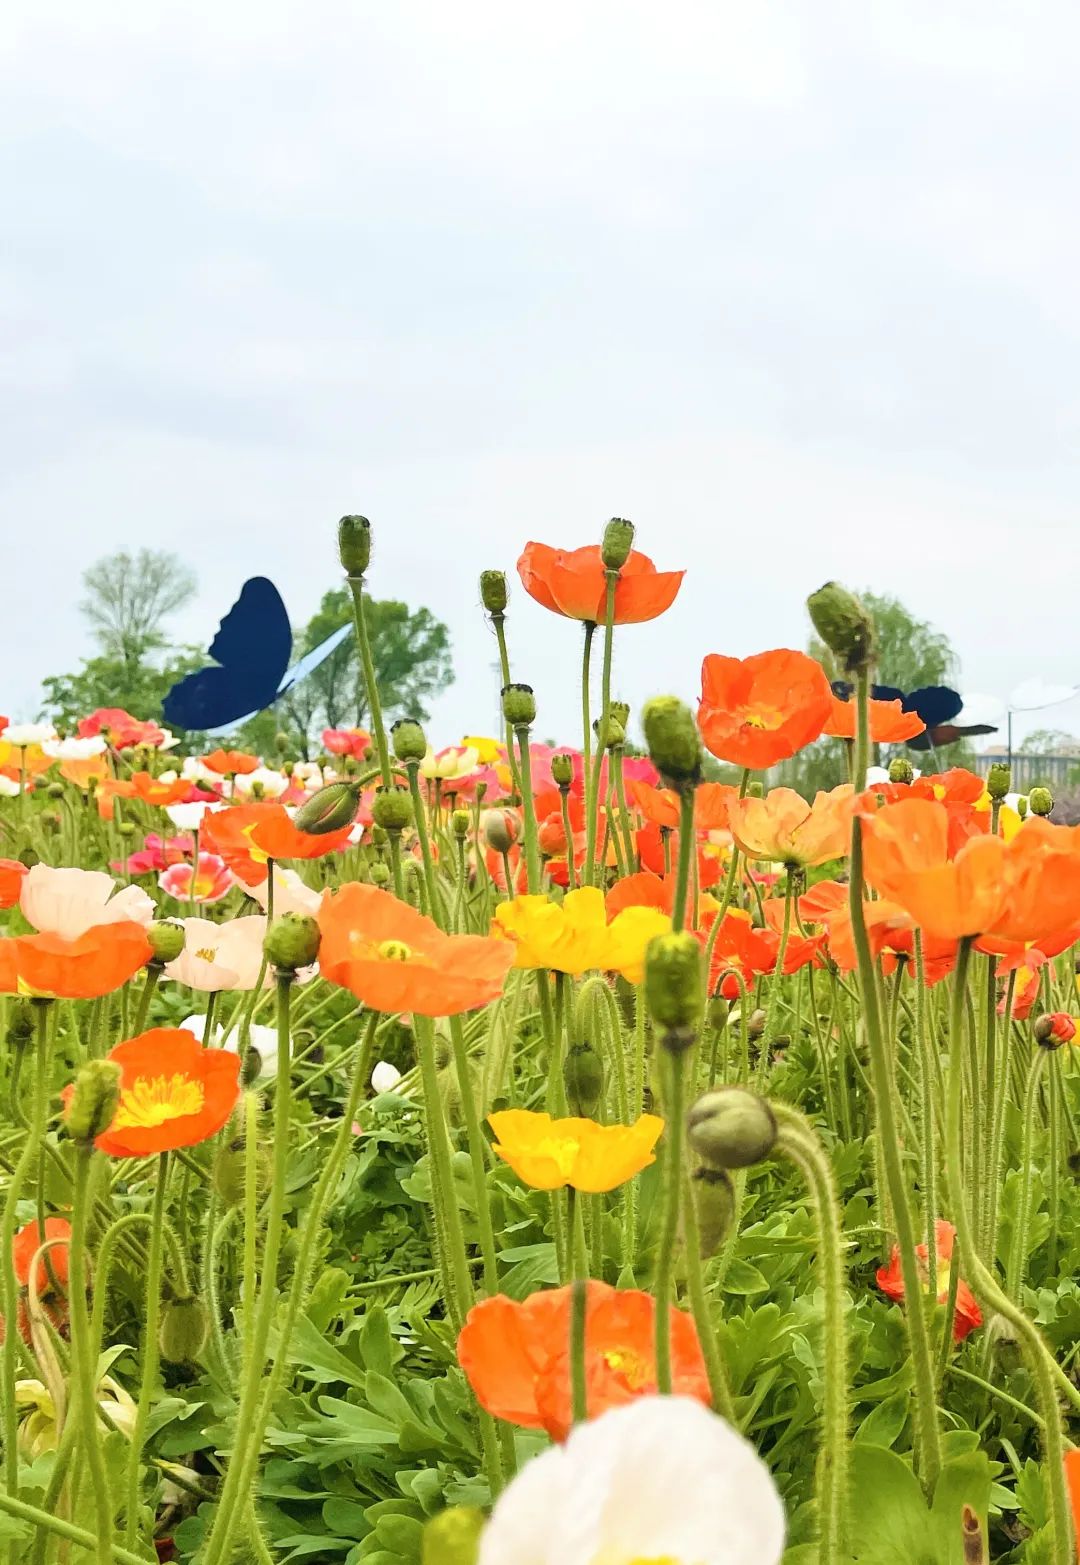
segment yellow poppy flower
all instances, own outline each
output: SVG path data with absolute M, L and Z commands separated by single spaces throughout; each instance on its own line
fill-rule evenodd
M 504 742 L 485 736 L 471 735 L 463 737 L 462 744 L 476 752 L 481 766 L 489 766 L 503 758 L 505 751 Z
M 585 1193 L 603 1193 L 614 1189 L 655 1161 L 654 1148 L 662 1132 L 665 1121 L 656 1115 L 644 1114 L 631 1126 L 605 1126 L 585 1118 L 553 1118 L 548 1114 L 524 1110 L 504 1110 L 488 1116 L 497 1140 L 493 1149 L 525 1183 L 538 1190 L 556 1190 L 569 1185 Z
M 560 905 L 541 895 L 521 895 L 497 907 L 491 933 L 511 938 L 516 941 L 515 966 L 521 968 L 547 968 L 576 976 L 592 970 L 618 971 L 635 983 L 642 980 L 645 950 L 652 936 L 670 929 L 670 917 L 654 908 L 633 907 L 622 910 L 608 925 L 603 892 L 599 888 L 587 887 L 568 892 Z

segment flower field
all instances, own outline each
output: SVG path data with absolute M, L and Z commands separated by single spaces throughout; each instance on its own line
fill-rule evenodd
M 502 663 L 501 724 L 435 749 L 417 720 L 384 716 L 364 617 L 372 538 L 364 518 L 343 517 L 337 540 L 367 686 L 369 727 L 327 729 L 317 761 L 249 753 L 112 708 L 85 714 L 74 733 L 11 720 L 0 729 L 0 1563 L 169 1561 L 418 1565 L 1074 1565 L 1080 1516 L 1080 1112 L 1074 955 L 1080 938 L 1080 830 L 1055 823 L 1050 794 L 1013 795 L 1007 769 L 915 771 L 902 748 L 924 725 L 898 701 L 873 700 L 874 626 L 857 598 L 833 582 L 809 596 L 808 617 L 846 684 L 805 653 L 780 647 L 741 659 L 701 646 L 700 702 L 616 688 L 619 638 L 652 635 L 683 581 L 636 550 L 631 524 L 612 520 L 599 543 L 569 551 L 528 542 L 514 581 L 551 615 L 551 663 L 582 688 L 581 728 L 555 748 L 537 742 L 545 692 L 516 681 L 506 575 L 485 570 L 479 593 Z M 850 781 L 811 799 L 770 782 L 776 768 L 825 736 L 844 754 Z

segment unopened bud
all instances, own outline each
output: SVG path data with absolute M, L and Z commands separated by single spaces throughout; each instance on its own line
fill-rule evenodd
M 749 1039 L 755 1041 L 761 1038 L 766 1030 L 767 1022 L 767 1015 L 765 1010 L 759 1008 L 753 1011 L 748 1020 L 747 1031 Z
M 703 753 L 699 732 L 691 710 L 675 696 L 653 698 L 646 703 L 642 711 L 642 724 L 649 757 L 665 784 L 679 790 L 696 785 L 700 779 Z
M 423 1531 L 421 1546 L 421 1565 L 475 1565 L 479 1557 L 480 1538 L 485 1524 L 484 1514 L 477 1508 L 470 1506 L 454 1506 L 427 1522 Z
M 914 768 L 908 759 L 901 757 L 895 757 L 890 763 L 888 770 L 889 781 L 898 784 L 911 784 L 914 779 Z
M 339 559 L 348 577 L 363 577 L 369 565 L 371 552 L 371 531 L 368 519 L 357 515 L 349 515 L 341 518 L 338 524 Z
M 717 1253 L 730 1230 L 735 1208 L 735 1193 L 728 1174 L 722 1169 L 702 1165 L 692 1175 L 692 1190 L 700 1238 L 700 1255 L 703 1260 Z
M 118 835 L 125 839 L 130 839 L 134 837 L 136 833 L 136 827 L 134 823 L 129 821 L 120 821 L 117 826 Z
M 53 782 L 48 785 L 46 792 L 47 796 L 51 799 L 56 800 L 63 798 L 66 790 L 63 783 L 59 782 Z
M 469 812 L 463 809 L 457 809 L 452 811 L 450 819 L 451 830 L 456 840 L 463 843 L 469 835 L 471 820 Z
M 1033 1024 L 1033 1032 L 1036 1040 L 1043 1048 L 1054 1050 L 1073 1040 L 1077 1031 L 1076 1023 L 1072 1016 L 1062 1011 L 1040 1015 Z
M 400 718 L 391 726 L 391 734 L 395 756 L 402 762 L 414 761 L 418 762 L 424 759 L 428 748 L 426 736 L 420 723 L 414 719 Z
M 685 1047 L 691 1040 L 703 1012 L 703 979 L 701 946 L 695 936 L 687 930 L 654 936 L 646 950 L 644 986 L 648 1010 L 657 1028 L 666 1035 L 664 1042 L 671 1047 Z
M 174 1364 L 192 1363 L 200 1357 L 209 1337 L 210 1323 L 208 1309 L 201 1299 L 191 1296 L 171 1300 L 163 1307 L 159 1336 L 160 1352 L 165 1361 Z
M 1011 769 L 1006 763 L 995 762 L 990 765 L 987 775 L 986 784 L 988 794 L 992 800 L 1003 800 L 1011 790 Z
M 1053 797 L 1049 789 L 1043 786 L 1035 786 L 1028 793 L 1028 802 L 1031 813 L 1037 816 L 1045 817 L 1050 815 L 1054 807 Z
M 749 797 L 760 798 L 764 797 L 764 786 L 760 780 L 755 779 L 749 782 L 745 791 L 745 796 Z
M 1028 796 L 1024 795 L 1019 795 L 1016 801 L 1016 811 L 1021 820 L 1025 819 L 1029 812 Z
M 213 1187 L 225 1207 L 238 1207 L 244 1204 L 247 1172 L 247 1158 L 244 1138 L 237 1137 L 224 1145 L 215 1158 L 212 1173 Z M 271 1161 L 267 1148 L 257 1144 L 253 1149 L 253 1162 L 257 1195 L 261 1196 L 268 1189 L 271 1175 Z
M 773 1111 L 766 1100 L 744 1088 L 733 1086 L 716 1089 L 705 1094 L 691 1106 L 687 1121 L 688 1138 L 695 1151 L 711 1166 L 728 1169 L 740 1169 L 761 1161 L 769 1155 L 776 1140 L 777 1126 Z
M 599 742 L 606 748 L 614 748 L 624 745 L 626 739 L 625 728 L 610 714 L 605 724 L 599 718 L 594 726 Z
M 709 1024 L 714 1030 L 721 1031 L 726 1026 L 730 1009 L 729 999 L 721 992 L 712 997 L 709 1001 L 707 1009 L 707 1019 Z
M 310 835 L 322 835 L 343 830 L 354 823 L 359 803 L 359 792 L 353 783 L 337 781 L 323 786 L 310 796 L 296 811 L 293 817 L 293 824 L 299 830 Z
M 390 868 L 381 862 L 376 862 L 371 867 L 369 877 L 371 884 L 379 888 L 384 888 L 389 884 L 391 876 Z
M 412 802 L 408 790 L 396 785 L 389 788 L 380 787 L 376 791 L 372 804 L 372 815 L 374 824 L 388 832 L 400 833 L 414 821 Z
M 144 930 L 152 952 L 152 961 L 162 965 L 177 960 L 184 948 L 186 936 L 184 925 L 175 921 L 166 920 L 152 923 Z
M 120 1098 L 121 1067 L 112 1061 L 95 1059 L 86 1062 L 79 1070 L 69 1091 L 65 1117 L 68 1134 L 77 1143 L 91 1143 L 109 1127 L 115 1117 Z
M 516 815 L 509 809 L 491 809 L 483 815 L 483 831 L 485 842 L 494 852 L 507 853 L 517 840 L 518 824 Z
M 316 919 L 306 914 L 287 912 L 271 924 L 264 941 L 264 952 L 269 962 L 278 970 L 293 971 L 312 965 L 317 957 L 321 935 Z
M 630 521 L 619 518 L 613 518 L 606 524 L 601 547 L 601 557 L 603 565 L 610 570 L 619 570 L 626 562 L 632 550 L 635 532 L 634 526 Z
M 536 714 L 536 702 L 532 686 L 521 683 L 511 683 L 502 688 L 502 708 L 505 721 L 515 728 L 527 728 L 534 722 Z
M 491 615 L 503 615 L 507 606 L 508 598 L 507 583 L 505 573 L 499 570 L 484 570 L 480 576 L 480 594 L 483 607 Z
M 602 1096 L 604 1085 L 604 1070 L 602 1060 L 590 1042 L 584 1041 L 572 1046 L 568 1051 L 564 1067 L 564 1082 L 571 1115 L 588 1118 L 592 1116 Z
M 570 787 L 573 777 L 573 757 L 565 752 L 558 752 L 551 757 L 550 767 L 552 779 L 558 788 L 565 789 Z
M 275 737 L 275 748 L 279 754 L 283 755 L 287 754 L 291 746 L 290 736 L 286 733 L 282 732 L 278 732 Z
M 807 605 L 813 625 L 824 643 L 841 661 L 846 672 L 862 671 L 868 667 L 873 654 L 874 637 L 872 620 L 866 609 L 854 595 L 834 580 L 827 583 L 808 598 Z
M 9 1046 L 18 1049 L 27 1046 L 35 1035 L 36 1030 L 32 1003 L 26 1001 L 11 999 L 6 1036 L 6 1041 Z

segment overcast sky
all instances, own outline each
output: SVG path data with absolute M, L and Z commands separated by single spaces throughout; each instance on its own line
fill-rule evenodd
M 457 679 L 431 724 L 437 743 L 492 726 L 494 648 L 478 612 L 477 571 L 512 564 L 527 538 L 568 546 L 596 540 L 608 515 L 630 516 L 658 566 L 690 572 L 673 611 L 618 638 L 616 689 L 633 702 L 668 689 L 695 696 L 701 655 L 805 643 L 805 595 L 829 576 L 896 595 L 954 639 L 967 688 L 1003 695 L 1029 675 L 1080 683 L 1080 189 L 1080 10 L 1069 0 L 998 3 L 556 0 L 528 7 L 487 0 L 334 3 L 9 0 L 0 13 L 0 488 L 3 534 L 0 711 L 31 713 L 41 676 L 74 666 L 91 645 L 76 608 L 81 570 L 113 548 L 174 548 L 198 571 L 200 594 L 175 631 L 206 642 L 247 574 L 271 575 L 300 623 L 337 576 L 333 524 L 344 510 L 367 513 L 376 531 L 372 592 L 428 605 L 452 627 Z M 536 685 L 543 734 L 575 735 L 579 627 L 546 614 L 517 590 L 508 622 L 515 675 Z M 1080 700 L 1038 719 L 1080 730 Z

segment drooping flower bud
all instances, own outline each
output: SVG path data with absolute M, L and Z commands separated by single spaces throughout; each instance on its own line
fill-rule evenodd
M 1054 1050 L 1073 1040 L 1077 1031 L 1076 1020 L 1067 1013 L 1059 1011 L 1040 1015 L 1033 1024 L 1033 1031 L 1036 1041 L 1045 1049 Z
M 701 946 L 694 935 L 687 930 L 654 936 L 647 947 L 645 963 L 645 996 L 648 1010 L 657 1028 L 666 1035 L 665 1041 L 675 1047 L 688 1045 L 701 1018 L 703 1008 L 704 990 Z
M 348 515 L 339 520 L 338 531 L 339 558 L 347 576 L 358 578 L 365 576 L 370 560 L 371 550 L 371 531 L 368 519 L 358 515 Z
M 1053 797 L 1049 789 L 1044 786 L 1035 786 L 1028 793 L 1028 802 L 1031 813 L 1037 816 L 1045 817 L 1050 815 L 1054 807 Z
M 428 746 L 424 730 L 419 722 L 410 718 L 400 718 L 391 726 L 391 734 L 395 756 L 402 762 L 421 761 L 427 753 Z
M 593 1046 L 586 1040 L 571 1046 L 567 1054 L 564 1066 L 564 1083 L 571 1114 L 578 1117 L 591 1117 L 600 1101 L 604 1087 L 604 1069 L 602 1060 Z
M 868 612 L 857 598 L 839 583 L 832 580 L 809 596 L 807 605 L 813 625 L 824 643 L 842 662 L 845 672 L 866 670 L 872 658 L 874 646 L 873 622 Z
M 376 790 L 372 803 L 372 815 L 374 824 L 388 832 L 402 832 L 413 822 L 413 810 L 411 798 L 407 789 L 395 785 L 388 788 L 381 787 Z
M 504 719 L 514 728 L 527 728 L 534 722 L 536 714 L 536 704 L 533 688 L 529 685 L 521 683 L 512 683 L 503 687 L 501 694 Z
M 700 1237 L 700 1254 L 702 1259 L 707 1259 L 717 1253 L 730 1230 L 735 1208 L 735 1193 L 730 1179 L 725 1170 L 702 1165 L 692 1175 L 692 1189 Z
M 192 1363 L 199 1358 L 209 1337 L 210 1323 L 208 1310 L 202 1300 L 194 1296 L 171 1299 L 163 1308 L 159 1334 L 159 1344 L 162 1357 L 167 1362 L 175 1364 Z
M 570 788 L 573 777 L 573 759 L 571 755 L 565 752 L 558 752 L 551 757 L 550 767 L 552 779 L 556 786 L 561 790 Z
M 896 757 L 889 763 L 888 774 L 890 782 L 900 784 L 911 784 L 914 779 L 914 768 L 909 760 L 903 757 Z
M 299 830 L 310 835 L 322 835 L 342 830 L 352 825 L 355 820 L 359 802 L 359 791 L 353 783 L 338 781 L 328 784 L 317 790 L 297 809 L 293 817 L 293 824 Z
M 650 759 L 666 785 L 678 790 L 694 786 L 700 781 L 703 752 L 698 729 L 690 709 L 675 696 L 653 698 L 646 703 L 642 711 L 642 725 Z
M 722 989 L 709 1000 L 707 1010 L 707 1019 L 710 1026 L 717 1031 L 722 1031 L 727 1024 L 730 1008 L 730 1001 Z
M 764 1035 L 767 1024 L 767 1014 L 764 1009 L 758 1008 L 752 1012 L 748 1020 L 747 1029 L 749 1040 L 756 1041 Z
M 317 958 L 321 936 L 317 920 L 309 915 L 292 912 L 288 912 L 273 921 L 265 937 L 264 950 L 268 961 L 277 969 L 292 972 L 311 965 Z
M 993 762 L 989 768 L 986 781 L 987 792 L 992 800 L 1003 800 L 1011 790 L 1011 769 L 1006 763 L 998 762 Z
M 601 560 L 606 569 L 619 571 L 626 562 L 632 550 L 635 533 L 634 525 L 630 521 L 619 518 L 613 518 L 606 524 L 601 547 Z
M 480 576 L 480 594 L 483 607 L 491 616 L 503 615 L 507 606 L 508 592 L 505 573 L 499 570 L 484 570 Z
M 213 1186 L 219 1198 L 226 1207 L 237 1207 L 244 1203 L 247 1162 L 244 1137 L 237 1137 L 223 1145 L 214 1162 L 212 1173 Z M 253 1149 L 255 1180 L 257 1193 L 260 1198 L 269 1186 L 271 1171 L 271 1161 L 268 1149 L 257 1144 Z
M 156 964 L 164 965 L 177 959 L 184 948 L 186 936 L 184 926 L 177 921 L 165 920 L 150 923 L 145 930 L 146 936 L 152 952 L 152 959 Z
M 484 813 L 483 820 L 483 832 L 486 845 L 499 854 L 508 852 L 518 839 L 518 822 L 517 817 L 512 810 L 494 808 Z
M 9 1047 L 20 1049 L 26 1047 L 34 1037 L 36 1031 L 32 1003 L 12 998 L 9 1002 L 8 1024 L 6 1035 L 6 1041 Z
M 454 1506 L 427 1522 L 424 1528 L 421 1546 L 421 1565 L 476 1565 L 479 1555 L 480 1538 L 485 1524 L 484 1514 L 477 1508 L 470 1506 Z
M 65 1119 L 68 1133 L 74 1142 L 86 1144 L 91 1143 L 109 1127 L 115 1117 L 120 1098 L 121 1067 L 113 1061 L 93 1059 L 86 1062 L 78 1071 L 67 1101 Z
M 727 1169 L 740 1169 L 761 1161 L 769 1155 L 776 1141 L 777 1125 L 772 1109 L 766 1100 L 743 1087 L 732 1086 L 715 1089 L 701 1096 L 691 1107 L 687 1121 L 688 1138 L 695 1151 L 711 1166 Z

